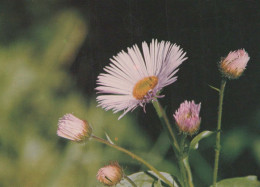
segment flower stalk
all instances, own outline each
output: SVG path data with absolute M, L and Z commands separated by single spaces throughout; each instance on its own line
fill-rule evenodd
M 182 178 L 183 182 L 183 185 L 186 187 L 186 186 L 193 187 L 192 176 L 190 169 L 190 167 L 188 161 L 188 157 L 185 157 L 184 155 L 184 151 L 185 141 L 187 134 L 182 137 L 181 143 L 180 146 L 175 135 L 172 128 L 168 118 L 164 110 L 159 102 L 160 101 L 157 101 L 152 103 L 161 121 L 166 127 L 168 129 L 169 135 L 171 138 L 173 142 L 173 147 L 179 161 L 179 165 Z
M 176 153 L 179 153 L 180 152 L 180 148 L 176 137 L 174 133 L 168 118 L 164 110 L 159 102 L 160 101 L 155 101 L 153 102 L 152 102 L 155 109 L 157 113 L 157 114 L 161 121 L 166 127 L 173 142 L 174 149 Z
M 186 158 L 183 158 L 182 162 L 183 162 L 186 172 L 187 170 L 188 185 L 190 187 L 194 187 L 192 177 L 192 175 L 188 159 L 188 156 L 184 157 Z
M 192 177 L 192 175 L 189 163 L 189 158 L 187 154 L 186 156 L 185 149 L 185 142 L 187 137 L 187 133 L 183 133 L 183 135 L 182 135 L 180 144 L 181 150 L 180 163 L 182 168 L 184 168 L 184 170 L 185 174 L 184 172 L 183 174 L 185 178 L 185 184 L 186 182 L 185 186 L 194 187 Z
M 221 82 L 221 85 L 219 95 L 219 100 L 218 113 L 217 130 L 216 139 L 215 156 L 214 168 L 213 175 L 213 187 L 217 187 L 216 186 L 218 171 L 219 159 L 221 147 L 220 143 L 221 139 L 221 128 L 222 110 L 224 94 L 224 91 L 226 83 L 226 81 L 224 78 Z
M 183 160 L 184 162 L 184 154 L 185 144 L 185 140 L 187 136 L 187 134 L 183 134 L 181 138 L 180 145 L 181 150 L 179 154 L 180 154 L 179 159 L 179 164 L 182 176 L 182 181 L 183 179 L 184 186 L 188 186 L 188 180 L 185 166 Z
M 129 151 L 117 145 L 113 144 L 108 141 L 93 135 L 90 137 L 96 141 L 107 145 L 118 150 L 127 154 L 133 158 L 134 159 L 140 162 L 150 169 L 151 170 L 158 175 L 159 179 L 160 178 L 171 187 L 173 187 L 173 184 L 159 172 L 159 171 L 146 161 L 140 157 Z

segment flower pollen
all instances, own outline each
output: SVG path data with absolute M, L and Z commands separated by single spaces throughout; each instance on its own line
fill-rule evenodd
M 155 76 L 148 76 L 150 77 L 146 77 L 142 79 L 136 83 L 133 89 L 133 95 L 137 100 L 141 100 L 146 96 L 148 92 L 154 88 L 158 83 L 158 78 Z

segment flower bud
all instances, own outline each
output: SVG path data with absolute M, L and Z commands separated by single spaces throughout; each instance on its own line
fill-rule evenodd
M 222 60 L 219 65 L 220 70 L 223 76 L 228 78 L 231 79 L 236 79 L 240 77 L 244 71 L 248 62 L 250 58 L 248 55 L 248 53 L 243 49 L 239 49 L 241 50 L 234 51 L 229 53 L 227 57 Z
M 180 106 L 178 110 L 176 111 L 174 115 L 173 115 L 176 121 L 176 123 L 180 131 L 187 134 L 192 135 L 197 132 L 200 126 L 201 119 L 199 116 L 200 109 L 201 107 L 201 103 L 197 104 L 196 105 L 194 101 L 184 101 Z
M 100 168 L 96 176 L 99 181 L 105 185 L 109 186 L 113 186 L 117 184 L 122 180 L 123 176 L 123 171 L 119 164 L 116 162 L 111 162 L 109 165 L 105 166 L 102 168 Z
M 88 123 L 87 121 L 84 121 L 78 118 L 71 114 L 67 114 L 60 118 L 58 122 L 58 126 L 57 135 L 61 137 L 66 138 L 73 141 L 77 142 L 81 142 L 88 139 L 91 135 L 92 133 L 92 129 Z

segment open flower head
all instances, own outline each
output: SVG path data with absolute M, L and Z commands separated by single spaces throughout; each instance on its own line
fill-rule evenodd
M 95 89 L 101 94 L 97 98 L 99 105 L 106 110 L 112 109 L 115 113 L 120 111 L 124 111 L 122 115 L 119 118 L 123 117 L 126 113 L 133 110 L 138 106 L 145 107 L 145 104 L 159 97 L 164 97 L 158 95 L 159 91 L 166 86 L 171 84 L 177 80 L 177 76 L 174 76 L 178 70 L 178 66 L 186 59 L 185 54 L 179 46 L 164 41 L 158 42 L 156 40 L 152 40 L 149 47 L 146 42 L 142 42 L 142 52 L 136 44 L 132 47 L 128 48 L 128 52 L 122 51 L 112 58 L 110 64 L 104 68 L 105 73 L 101 73 L 98 77 L 97 83 L 99 86 Z
M 88 123 L 89 122 L 80 119 L 71 114 L 67 114 L 60 118 L 58 122 L 58 126 L 57 135 L 64 138 L 77 142 L 81 142 L 88 139 L 91 135 L 92 133 L 92 129 Z
M 122 180 L 123 176 L 123 171 L 119 164 L 116 162 L 111 162 L 110 164 L 99 169 L 99 170 L 96 177 L 102 183 L 108 186 L 113 186 L 117 184 Z
M 174 115 L 173 115 L 176 121 L 176 123 L 180 131 L 180 132 L 187 133 L 187 134 L 192 135 L 197 132 L 200 126 L 201 120 L 200 116 L 199 116 L 201 105 L 201 103 L 197 104 L 196 105 L 194 101 L 184 101 L 180 106 L 178 110 L 176 111 Z
M 239 49 L 241 50 L 234 51 L 229 53 L 227 57 L 222 60 L 219 65 L 221 71 L 223 76 L 228 78 L 231 79 L 236 79 L 240 77 L 244 71 L 248 62 L 250 58 L 248 55 L 248 53 L 243 49 Z

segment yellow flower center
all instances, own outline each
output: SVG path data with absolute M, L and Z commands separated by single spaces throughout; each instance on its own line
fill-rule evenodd
M 189 111 L 186 115 L 185 118 L 188 119 L 186 118 L 191 118 L 192 116 L 192 112 L 190 108 Z
M 138 81 L 134 87 L 133 91 L 133 95 L 137 100 L 141 100 L 143 99 L 146 94 L 147 96 L 148 91 L 154 88 L 158 83 L 158 78 L 155 76 L 148 76 L 150 77 L 146 77 L 139 81 Z
M 244 69 L 241 68 L 241 69 L 233 67 L 228 63 L 228 62 L 224 61 L 220 64 L 220 68 L 224 74 L 232 78 L 237 78 L 243 73 Z

